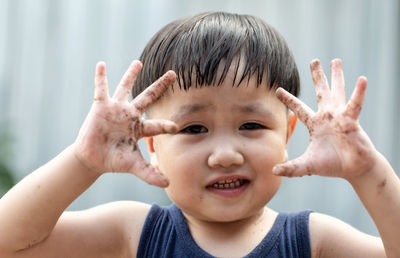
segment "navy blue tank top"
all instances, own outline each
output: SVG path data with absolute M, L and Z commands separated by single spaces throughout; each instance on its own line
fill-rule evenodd
M 138 248 L 137 257 L 214 257 L 198 246 L 195 242 L 190 233 L 183 215 L 179 208 L 172 204 L 167 207 L 161 207 L 156 204 L 153 204 L 148 214 L 142 231 Z M 307 210 L 296 213 L 279 213 L 271 229 L 262 241 L 245 257 L 252 257 L 256 258 L 265 257 L 302 257 L 306 258 L 311 257 L 311 249 L 310 245 L 308 224 L 310 211 Z

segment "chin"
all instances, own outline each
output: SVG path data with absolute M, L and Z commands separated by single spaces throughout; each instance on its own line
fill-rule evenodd
M 220 223 L 230 223 L 240 221 L 253 216 L 257 214 L 263 210 L 265 205 L 263 204 L 257 206 L 245 207 L 238 207 L 238 205 L 229 207 L 224 207 L 213 205 L 209 205 L 208 208 L 204 207 L 183 207 L 177 204 L 176 204 L 184 213 L 196 219 L 209 222 Z

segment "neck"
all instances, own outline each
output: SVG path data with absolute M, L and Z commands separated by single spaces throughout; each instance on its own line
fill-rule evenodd
M 262 208 L 262 209 L 252 215 L 252 216 L 235 221 L 227 222 L 220 222 L 201 220 L 187 214 L 183 213 L 187 222 L 191 234 L 195 242 L 204 250 L 211 254 L 219 257 L 224 256 L 235 256 L 239 255 L 244 256 L 253 250 L 264 238 L 271 228 L 277 216 L 276 212 L 268 208 Z

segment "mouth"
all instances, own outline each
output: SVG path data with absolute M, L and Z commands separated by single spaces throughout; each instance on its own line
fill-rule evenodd
M 247 188 L 247 187 L 250 183 L 250 181 L 244 178 L 243 178 L 233 177 L 235 178 L 231 178 L 223 179 L 221 178 L 214 181 L 207 186 L 206 187 L 208 190 L 217 195 L 222 197 L 233 198 L 240 196 Z
M 239 188 L 250 181 L 247 180 L 245 179 L 234 178 L 236 179 L 220 180 L 208 186 L 207 187 L 207 188 L 222 189 L 232 189 Z

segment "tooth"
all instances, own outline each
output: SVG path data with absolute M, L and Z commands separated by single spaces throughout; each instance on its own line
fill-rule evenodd
M 238 181 L 235 181 L 235 186 L 238 187 L 242 184 Z
M 217 182 L 220 184 L 224 184 L 225 182 L 225 180 L 222 180 Z
M 233 181 L 231 180 L 226 180 L 226 183 L 231 183 Z
M 218 184 L 214 183 L 216 184 L 213 184 L 214 189 L 215 188 L 218 188 Z
M 233 183 L 230 183 L 230 187 L 233 188 L 235 187 L 235 183 L 231 182 Z
M 229 184 L 224 184 L 225 188 L 228 188 L 229 186 Z
M 219 186 L 218 184 L 218 188 L 221 189 L 224 187 L 221 183 Z

